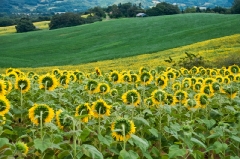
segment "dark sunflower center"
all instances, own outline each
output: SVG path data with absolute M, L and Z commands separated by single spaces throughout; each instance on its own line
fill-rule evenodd
M 131 132 L 131 125 L 129 121 L 124 119 L 120 120 L 117 120 L 115 124 L 115 129 L 121 129 L 122 131 L 117 131 L 115 132 L 119 135 L 123 135 L 123 128 L 122 125 L 124 125 L 125 129 L 125 135 L 126 135 Z
M 61 113 L 59 116 L 59 121 L 62 126 L 70 126 L 72 124 L 72 120 L 68 118 L 66 118 L 64 113 Z
M 34 116 L 38 116 L 39 117 L 38 120 L 39 124 L 40 122 L 40 117 L 42 111 L 42 119 L 43 121 L 48 117 L 49 113 L 49 111 L 47 107 L 43 105 L 39 105 L 34 111 Z
M 163 81 L 160 77 L 157 81 L 158 85 L 161 86 L 165 84 L 164 79 Z
M 158 101 L 163 101 L 165 97 L 165 96 L 164 92 L 159 91 L 154 94 L 154 98 Z
M 207 104 L 207 98 L 208 100 L 207 96 L 200 96 L 200 104 L 203 105 Z
M 176 96 L 177 100 L 184 100 L 186 98 L 184 93 L 182 92 L 178 92 Z
M 107 90 L 107 86 L 105 85 L 101 85 L 100 88 L 101 93 L 102 92 L 106 92 Z
M 97 85 L 97 82 L 95 81 L 89 81 L 87 85 L 88 86 L 88 90 L 92 91 L 96 89 Z
M 25 90 L 28 86 L 28 82 L 25 80 L 19 80 L 18 83 L 18 87 L 23 90 Z
M 89 111 L 86 106 L 83 105 L 79 107 L 81 108 L 78 109 L 78 114 L 81 115 L 86 115 L 90 112 Z
M 0 100 L 0 111 L 4 111 L 6 108 L 6 103 L 4 101 Z
M 47 88 L 51 87 L 53 84 L 53 79 L 50 77 L 44 77 L 42 81 L 44 85 L 46 85 Z
M 167 95 L 166 100 L 167 105 L 168 104 L 172 104 L 173 102 L 173 96 L 169 95 Z
M 138 101 L 138 94 L 137 96 L 136 92 L 129 92 L 127 93 L 127 97 L 126 97 L 128 102 L 130 103 L 134 103 Z
M 150 79 L 150 74 L 145 72 L 140 76 L 142 77 L 140 77 L 142 82 L 148 82 Z
M 96 110 L 98 114 L 105 114 L 107 110 L 104 104 L 105 103 L 99 102 L 97 102 L 95 109 Z
M 119 78 L 117 73 L 113 73 L 111 76 L 112 80 L 114 81 L 118 81 L 118 77 Z

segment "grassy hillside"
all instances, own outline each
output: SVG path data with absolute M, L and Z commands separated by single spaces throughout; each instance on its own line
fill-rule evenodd
M 181 57 L 185 56 L 184 52 L 194 53 L 192 54 L 198 55 L 196 54 L 203 56 L 205 60 L 209 61 L 213 64 L 220 58 L 225 58 L 229 56 L 235 57 L 239 57 L 240 47 L 240 34 L 235 35 L 227 36 L 219 38 L 204 41 L 176 48 L 165 50 L 150 54 L 144 54 L 136 56 L 116 59 L 114 60 L 105 60 L 97 62 L 90 63 L 77 65 L 53 66 L 49 67 L 29 68 L 20 68 L 21 71 L 28 72 L 33 71 L 39 74 L 50 72 L 54 69 L 69 70 L 80 70 L 84 72 L 93 72 L 97 66 L 99 68 L 104 72 L 108 72 L 111 70 L 137 70 L 143 66 L 148 68 L 153 69 L 159 66 L 171 67 L 173 65 L 163 61 L 170 56 L 172 57 L 174 61 L 178 61 Z M 0 69 L 0 73 L 5 73 L 5 69 Z
M 132 18 L 100 22 L 74 27 L 55 30 L 46 30 L 26 33 L 5 35 L 0 36 L 0 57 L 1 55 L 0 67 L 32 67 L 49 66 L 72 65 L 119 58 L 133 56 L 148 53 L 152 53 L 178 47 L 191 44 L 202 41 L 229 35 L 240 33 L 239 21 L 240 15 L 203 14 L 182 14 L 178 15 L 142 18 Z

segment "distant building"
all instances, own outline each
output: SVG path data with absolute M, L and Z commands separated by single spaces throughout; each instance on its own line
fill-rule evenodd
M 139 13 L 135 16 L 138 17 L 145 17 L 148 16 L 144 13 Z

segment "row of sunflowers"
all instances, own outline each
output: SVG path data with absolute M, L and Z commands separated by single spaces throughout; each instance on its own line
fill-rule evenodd
M 213 69 L 198 67 L 194 67 L 190 70 L 183 68 L 179 69 L 158 67 L 154 69 L 142 67 L 138 70 L 131 70 L 103 72 L 97 67 L 94 72 L 86 73 L 78 70 L 72 71 L 55 69 L 46 74 L 39 75 L 34 72 L 23 72 L 18 69 L 11 68 L 7 69 L 5 74 L 0 75 L 0 154 L 1 158 L 90 158 L 175 158 L 179 157 L 186 158 L 222 157 L 227 158 L 235 158 L 239 157 L 240 129 L 239 119 L 240 101 L 240 68 L 236 64 L 227 68 Z

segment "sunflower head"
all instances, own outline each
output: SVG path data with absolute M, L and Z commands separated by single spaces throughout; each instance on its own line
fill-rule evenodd
M 15 144 L 16 150 L 25 155 L 28 153 L 28 148 L 29 150 L 28 146 L 23 142 L 19 141 Z
M 201 89 L 201 92 L 206 94 L 210 97 L 212 97 L 214 95 L 214 91 L 211 85 L 210 84 L 208 85 L 203 85 Z
M 100 99 L 96 101 L 92 104 L 93 117 L 94 116 L 96 118 L 101 118 L 105 116 L 109 116 L 110 114 L 110 112 L 111 106 L 107 104 L 104 100 Z
M 95 71 L 98 76 L 102 75 L 101 70 L 97 67 L 96 66 Z
M 0 114 L 0 126 L 4 125 L 6 123 L 6 119 L 5 116 L 4 116 Z
M 106 83 L 99 83 L 97 90 L 97 92 L 101 93 L 102 94 L 107 94 L 110 90 L 110 88 L 108 84 Z
M 9 78 L 15 79 L 18 78 L 18 74 L 16 72 L 12 71 L 6 74 Z
M 239 66 L 234 64 L 234 65 L 228 67 L 228 69 L 231 73 L 236 74 L 240 72 L 240 70 Z
M 167 95 L 165 91 L 161 90 L 156 90 L 152 92 L 151 95 L 152 99 L 155 105 L 156 104 L 163 104 L 164 102 L 165 99 L 166 101 L 166 95 Z
M 85 89 L 91 93 L 93 93 L 97 91 L 98 86 L 98 82 L 94 80 L 90 79 L 91 80 L 88 80 L 86 85 L 85 88 Z
M 174 95 L 176 100 L 176 102 L 185 103 L 185 101 L 186 101 L 188 97 L 188 93 L 187 92 L 182 90 L 177 90 L 179 91 L 176 91 Z
M 61 74 L 61 71 L 58 69 L 53 69 L 52 72 L 53 75 L 57 77 Z
M 172 89 L 175 91 L 182 89 L 181 88 L 181 83 L 177 82 L 175 82 L 174 84 L 173 82 Z
M 110 91 L 110 95 L 113 97 L 117 97 L 118 95 L 118 90 L 117 89 L 113 89 Z
M 190 72 L 193 74 L 197 74 L 199 72 L 199 68 L 195 66 L 191 68 Z
M 63 127 L 71 126 L 72 124 L 72 119 L 69 118 L 67 112 L 64 111 L 60 109 L 57 111 L 56 112 L 56 120 L 57 126 L 61 129 L 65 128 Z
M 180 71 L 182 75 L 186 75 L 190 73 L 189 72 L 186 68 L 181 68 Z
M 207 74 L 207 70 L 206 69 L 202 69 L 201 71 L 200 69 L 200 74 L 202 75 L 206 75 Z
M 129 74 L 123 74 L 122 77 L 122 82 L 131 82 L 131 75 Z
M 202 84 L 203 83 L 197 82 L 193 85 L 193 89 L 195 92 L 199 92 L 201 90 Z
M 27 73 L 27 77 L 30 78 L 31 78 L 36 74 L 32 71 L 31 71 Z
M 216 78 L 215 78 L 217 82 L 222 83 L 223 81 L 223 77 L 221 76 L 216 76 Z
M 164 76 L 160 76 L 157 78 L 156 78 L 155 82 L 156 80 L 155 85 L 161 87 L 159 88 L 163 89 L 167 86 L 168 82 L 168 78 L 167 78 Z
M 182 89 L 189 89 L 190 88 L 192 83 L 191 78 L 185 78 L 182 82 Z
M 153 76 L 148 72 L 143 72 L 142 74 L 141 72 L 140 79 L 141 83 L 145 85 L 150 84 L 150 83 L 153 79 Z
M 210 75 L 211 77 L 215 77 L 218 73 L 217 70 L 213 69 L 210 70 Z
M 19 77 L 21 78 L 17 78 L 16 81 L 15 85 L 15 89 L 19 89 L 18 90 L 22 91 L 22 93 L 25 93 L 29 91 L 30 87 L 30 80 L 29 79 L 24 77 Z
M 224 85 L 223 88 L 224 92 L 226 93 L 228 97 L 232 99 L 235 98 L 238 92 L 238 88 L 236 86 L 232 86 Z
M 41 117 L 40 116 L 42 115 L 42 122 L 44 123 L 48 123 L 53 119 L 54 115 L 54 110 L 47 105 L 45 104 L 34 104 L 32 108 L 29 109 L 29 117 L 32 123 L 35 123 L 33 124 L 37 125 L 40 123 L 40 119 Z
M 78 106 L 76 108 L 75 116 L 80 116 L 84 115 L 85 116 L 81 119 L 83 123 L 84 122 L 87 123 L 89 119 L 93 114 L 93 112 L 89 104 L 87 103 L 83 103 L 85 104 L 81 104 Z
M 148 72 L 149 71 L 148 68 L 144 67 L 140 67 L 139 72 L 141 74 L 144 72 Z
M 4 96 L 0 96 L 0 115 L 4 115 L 9 112 L 10 108 L 10 103 L 8 99 Z
M 14 69 L 12 68 L 7 68 L 5 72 L 6 72 L 6 74 L 10 73 L 11 71 L 12 73 Z
M 196 100 L 194 99 L 188 99 L 185 104 L 184 106 L 189 110 L 195 109 L 199 108 L 199 106 Z
M 235 77 L 233 74 L 228 75 L 227 77 L 230 81 L 234 81 Z
M 166 96 L 165 101 L 164 99 L 165 104 L 174 106 L 176 103 L 176 101 L 173 95 L 171 94 L 166 94 Z
M 120 74 L 116 71 L 114 71 L 110 73 L 109 77 L 110 81 L 115 82 L 119 82 L 121 78 Z
M 134 83 L 139 81 L 139 76 L 137 74 L 133 73 L 132 75 L 131 73 L 131 82 L 133 82 Z
M 123 118 L 120 118 L 118 119 L 111 124 L 112 137 L 117 141 L 127 141 L 131 136 L 132 133 L 133 135 L 136 131 L 135 125 L 134 125 L 133 121 Z
M 153 106 L 154 102 L 153 104 L 153 101 L 151 97 L 144 99 L 145 106 L 146 104 L 149 108 L 149 106 Z
M 7 93 L 6 89 L 6 85 L 5 81 L 1 80 L 0 81 L 0 96 L 3 96 Z
M 67 78 L 69 77 L 65 74 L 62 75 L 58 78 L 59 82 L 62 86 L 66 86 L 68 81 Z
M 129 90 L 122 95 L 122 99 L 125 104 L 129 105 L 133 104 L 131 105 L 138 106 L 140 103 L 140 96 L 139 92 L 136 91 L 138 90 Z
M 216 82 L 213 82 L 211 86 L 212 86 L 214 92 L 220 92 L 221 90 L 221 84 L 219 82 L 215 81 Z
M 215 78 L 206 78 L 205 77 L 204 82 L 205 85 L 212 84 L 215 80 Z
M 176 76 L 175 72 L 171 71 L 167 71 L 166 73 L 165 71 L 165 76 L 169 79 L 175 79 L 176 77 Z
M 207 106 L 208 100 L 208 95 L 207 95 L 204 93 L 199 93 L 194 96 L 195 99 L 202 108 L 205 108 L 206 104 Z
M 53 75 L 45 74 L 47 75 L 44 75 L 40 76 L 39 81 L 39 85 L 40 89 L 44 89 L 52 91 L 53 90 L 58 86 L 58 83 L 56 77 Z

